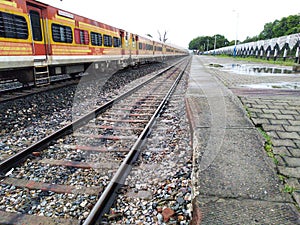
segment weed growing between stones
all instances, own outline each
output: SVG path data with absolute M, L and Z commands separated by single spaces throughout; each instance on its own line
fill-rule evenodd
M 258 130 L 264 138 L 265 140 L 264 148 L 270 158 L 272 158 L 275 164 L 278 165 L 278 160 L 275 156 L 273 152 L 272 145 L 271 137 L 264 131 L 262 127 L 257 127 Z

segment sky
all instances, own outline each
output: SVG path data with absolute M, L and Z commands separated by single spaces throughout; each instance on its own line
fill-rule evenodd
M 114 0 L 110 1 L 96 0 L 39 0 L 39 1 L 79 15 L 87 17 L 128 31 L 143 36 L 150 33 L 154 39 L 158 40 L 158 31 L 161 33 L 167 32 L 167 42 L 186 48 L 191 40 L 199 36 L 212 36 L 216 34 L 224 35 L 230 41 L 237 39 L 243 41 L 247 36 L 251 37 L 257 35 L 262 31 L 265 24 L 287 16 L 300 14 L 300 4 L 299 0 L 286 0 L 282 1 L 274 0 L 208 0 L 150 0 L 146 1 L 136 0 Z

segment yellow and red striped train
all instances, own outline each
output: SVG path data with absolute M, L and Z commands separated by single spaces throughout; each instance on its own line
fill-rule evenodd
M 16 79 L 25 84 L 31 82 L 35 82 L 40 74 L 46 74 L 46 77 L 65 73 L 72 74 L 83 72 L 91 65 L 95 65 L 95 69 L 108 66 L 108 64 L 119 67 L 123 67 L 133 64 L 143 63 L 149 61 L 155 61 L 170 57 L 185 55 L 188 54 L 186 50 L 164 43 L 155 41 L 100 22 L 96 21 L 68 12 L 34 0 L 0 0 L 0 80 L 9 80 Z

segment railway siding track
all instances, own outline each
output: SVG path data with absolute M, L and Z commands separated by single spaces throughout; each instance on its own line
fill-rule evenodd
M 1 86 L 0 89 L 0 103 L 1 103 L 22 98 L 35 94 L 52 90 L 60 88 L 71 85 L 76 85 L 80 81 L 80 77 L 68 77 L 68 78 L 57 80 L 51 81 L 50 85 L 44 86 L 35 87 L 35 86 L 11 88 L 12 89 L 1 90 Z
M 153 125 L 179 81 L 184 71 L 178 66 L 173 65 L 145 82 L 78 119 L 35 144 L 0 163 L 0 171 L 2 176 L 0 190 L 0 195 L 4 196 L 0 203 L 0 223 L 35 224 L 39 215 L 39 224 L 97 224 L 109 209 L 132 167 L 139 154 L 140 149 Z

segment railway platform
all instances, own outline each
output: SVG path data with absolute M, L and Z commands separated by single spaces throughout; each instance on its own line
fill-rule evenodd
M 193 217 L 192 224 L 229 224 L 300 224 L 300 214 L 297 208 L 299 204 L 297 184 L 293 187 L 292 191 L 286 189 L 291 186 L 290 181 L 297 181 L 299 175 L 295 171 L 294 179 L 290 179 L 293 175 L 284 159 L 284 150 L 290 154 L 290 149 L 284 149 L 284 140 L 280 139 L 280 133 L 274 127 L 274 121 L 282 120 L 274 110 L 273 114 L 274 118 L 257 118 L 269 113 L 271 109 L 260 107 L 261 112 L 255 111 L 254 105 L 261 105 L 262 98 L 260 98 L 258 90 L 253 96 L 246 95 L 242 90 L 249 90 L 245 88 L 236 88 L 240 85 L 252 81 L 259 82 L 256 76 L 234 75 L 229 71 L 225 72 L 215 67 L 220 59 L 210 56 L 193 56 L 186 99 L 186 107 L 191 129 L 194 155 L 193 186 L 194 190 L 193 211 Z M 267 128 L 268 124 L 273 130 L 263 129 L 271 138 L 274 149 L 272 153 L 268 155 L 266 151 L 266 141 L 257 128 Z M 267 97 L 274 101 L 274 93 L 270 93 Z M 295 161 L 300 162 L 299 158 L 289 156 Z M 233 63 L 232 59 L 226 59 L 228 64 Z M 294 153 L 298 149 L 295 143 Z M 285 169 L 290 173 L 284 174 Z M 254 103 L 251 97 L 256 98 Z M 269 76 L 274 80 L 275 76 Z M 285 128 L 281 123 L 280 127 Z M 282 93 L 277 95 L 282 97 Z M 286 117 L 281 114 L 281 118 Z M 296 119 L 295 114 L 292 119 Z M 299 134 L 294 131 L 294 135 Z

